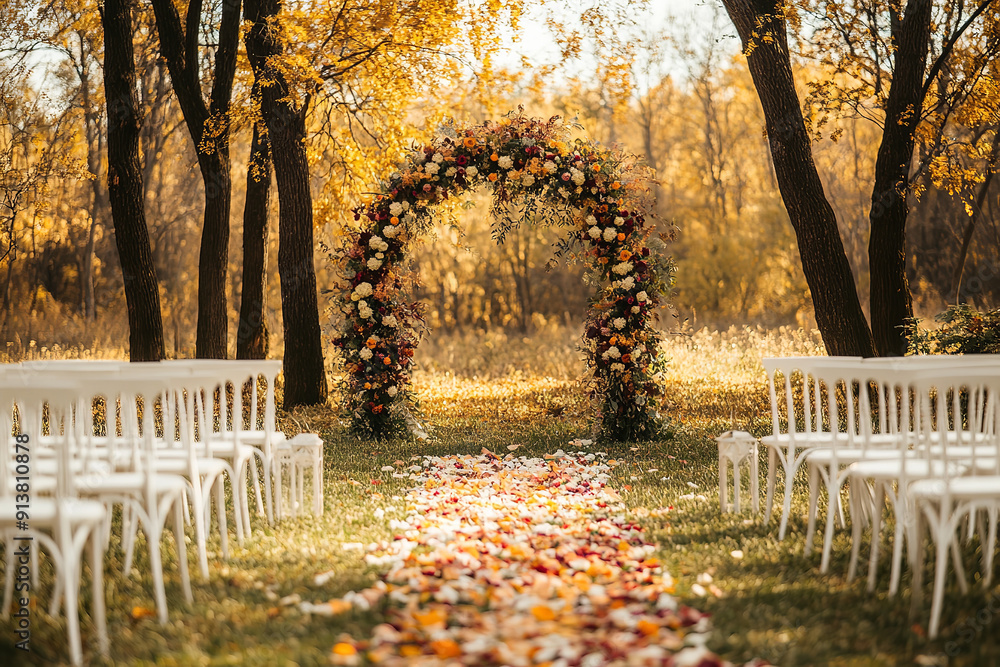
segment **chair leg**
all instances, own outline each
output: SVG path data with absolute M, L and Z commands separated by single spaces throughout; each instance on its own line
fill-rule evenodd
M 809 464 L 809 494 L 807 531 L 804 549 L 804 555 L 807 556 L 811 553 L 815 536 L 816 520 L 818 501 L 819 472 L 817 467 L 813 464 Z
M 322 480 L 323 466 L 322 454 L 313 460 L 313 511 L 314 515 L 319 516 L 323 514 L 323 504 L 324 493 Z M 755 470 L 754 477 L 751 481 L 754 493 L 756 490 L 754 482 L 755 478 Z M 756 511 L 756 502 L 753 510 Z
M 227 516 L 224 491 L 224 476 L 220 475 L 215 482 L 215 506 L 219 525 L 220 539 L 220 546 L 223 560 L 228 560 L 229 556 L 229 550 Z
M 872 592 L 875 590 L 877 575 L 878 562 L 880 557 L 881 535 L 881 528 L 883 516 L 885 508 L 885 495 L 882 483 L 876 483 L 875 488 L 875 504 L 873 508 L 871 527 L 871 544 L 867 586 L 867 591 Z M 857 520 L 852 514 L 852 522 Z
M 269 525 L 274 525 L 275 517 L 276 512 L 274 506 L 275 501 L 272 486 L 272 478 L 271 471 L 273 467 L 271 459 L 273 458 L 273 450 L 271 457 L 265 457 L 262 461 L 262 467 L 264 479 L 264 490 L 267 518 Z
M 988 521 L 986 542 L 983 545 L 983 585 L 988 590 L 992 582 L 994 553 L 996 542 L 997 533 L 998 509 L 996 505 L 992 505 L 987 508 L 987 515 Z
M 938 526 L 936 545 L 936 554 L 934 587 L 932 595 L 932 601 L 931 614 L 928 635 L 930 639 L 936 638 L 939 630 L 941 613 L 943 608 L 944 591 L 947 577 L 948 556 L 950 539 L 944 533 L 943 526 Z
M 791 503 L 792 497 L 794 472 L 786 467 L 785 471 L 784 486 L 784 494 L 781 520 L 779 530 L 779 542 L 785 538 L 791 509 Z
M 752 505 L 752 513 L 756 516 L 759 510 L 759 456 L 755 448 L 751 453 L 751 483 Z M 321 452 L 316 463 L 318 472 L 317 479 L 321 481 L 323 466 L 323 457 Z M 319 505 L 322 509 L 322 498 Z
M 67 631 L 71 661 L 73 665 L 82 665 L 83 660 L 82 653 L 82 644 L 78 605 L 78 590 L 80 578 L 80 566 L 76 559 L 76 555 L 70 547 L 63 554 L 64 561 L 63 566 L 63 583 L 65 603 Z
M 185 512 L 184 505 L 179 498 L 174 500 L 174 514 L 173 518 L 175 539 L 177 552 L 178 564 L 185 599 L 189 604 L 193 604 L 193 597 L 188 569 L 187 552 L 184 535 L 184 516 Z
M 950 544 L 950 548 L 954 562 L 954 568 L 960 591 L 964 595 L 968 595 L 969 588 L 961 555 L 959 540 L 957 536 L 953 533 L 949 533 L 947 536 Z
M 828 503 L 826 517 L 823 550 L 820 571 L 824 574 L 828 572 L 831 555 L 835 520 L 837 512 L 837 506 L 839 503 L 839 486 L 837 476 L 831 473 L 827 478 Z
M 852 581 L 856 574 L 863 534 L 864 523 L 857 517 L 862 513 L 861 506 L 862 500 L 859 496 L 859 487 L 865 484 L 856 478 L 852 478 L 850 482 L 849 491 L 849 498 L 850 510 L 852 518 L 852 542 L 850 558 L 847 577 L 847 581 Z
M 772 515 L 774 494 L 776 482 L 776 462 L 777 456 L 774 447 L 768 447 L 768 473 L 766 489 L 764 524 L 769 524 Z
M 100 653 L 103 657 L 108 657 L 110 653 L 110 646 L 107 629 L 107 623 L 104 592 L 103 569 L 103 559 L 104 551 L 101 546 L 102 537 L 96 526 L 90 537 L 90 562 L 92 574 L 92 613 L 96 628 Z
M 720 454 L 718 458 L 719 466 L 719 487 L 720 509 L 722 513 L 728 512 L 728 459 L 724 456 Z

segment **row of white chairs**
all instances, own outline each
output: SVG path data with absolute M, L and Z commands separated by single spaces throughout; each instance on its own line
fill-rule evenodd
M 131 573 L 138 530 L 146 537 L 157 615 L 162 624 L 168 620 L 161 551 L 167 520 L 172 520 L 182 592 L 189 603 L 193 600 L 188 569 L 184 525 L 189 516 L 193 524 L 199 571 L 203 580 L 209 576 L 207 543 L 214 503 L 222 558 L 228 558 L 228 522 L 224 485 L 228 479 L 231 489 L 232 519 L 240 544 L 251 532 L 249 491 L 252 487 L 258 511 L 272 523 L 305 507 L 305 470 L 312 470 L 313 513 L 322 513 L 322 442 L 316 434 L 300 434 L 288 440 L 276 427 L 274 387 L 281 361 L 184 360 L 142 363 L 107 361 L 46 361 L 0 366 L 0 428 L 17 435 L 0 438 L 0 531 L 5 541 L 4 618 L 11 610 L 15 566 L 14 549 L 29 537 L 49 554 L 57 574 L 49 611 L 56 615 L 62 602 L 66 612 L 70 657 L 74 665 L 83 661 L 77 603 L 83 556 L 88 544 L 93 581 L 93 617 L 100 651 L 108 651 L 102 580 L 103 556 L 110 540 L 112 507 L 121 506 L 125 574 Z M 37 586 L 38 548 L 31 550 L 32 586 Z M 26 512 L 18 515 L 18 494 L 31 500 Z M 287 502 L 283 490 L 285 474 L 289 481 Z M 266 388 L 262 397 L 257 384 L 262 378 Z M 22 530 L 25 514 L 29 530 Z
M 776 358 L 763 360 L 769 378 L 773 432 L 760 440 L 769 453 L 765 522 L 771 518 L 778 465 L 784 473 L 784 493 L 778 539 L 786 537 L 795 475 L 804 464 L 808 468 L 809 494 L 805 550 L 808 555 L 814 544 L 821 484 L 826 490 L 828 499 L 820 569 L 828 572 L 837 515 L 844 525 L 841 491 L 848 487 L 852 537 L 848 579 L 855 577 L 865 528 L 872 526 L 867 588 L 875 590 L 884 507 L 888 506 L 895 523 L 889 593 L 895 595 L 900 585 L 904 551 L 913 573 L 912 587 L 915 601 L 921 600 L 925 534 L 933 541 L 936 557 L 929 634 L 933 638 L 939 633 L 949 562 L 953 564 L 962 591 L 968 590 L 958 541 L 962 525 L 967 538 L 980 528 L 985 586 L 991 582 L 1000 499 L 1000 414 L 996 401 L 1000 388 L 1000 358 L 993 355 L 965 355 L 868 359 L 837 357 Z

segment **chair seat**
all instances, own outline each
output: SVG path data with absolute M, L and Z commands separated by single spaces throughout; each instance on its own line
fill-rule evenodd
M 810 433 L 797 433 L 792 436 L 786 433 L 761 437 L 760 441 L 764 446 L 786 449 L 792 446 L 799 448 L 809 448 L 843 442 L 849 442 L 847 433 L 817 432 Z
M 100 478 L 91 480 L 85 485 L 81 485 L 79 490 L 81 494 L 92 495 L 101 495 L 119 493 L 137 493 L 145 490 L 146 474 L 137 472 L 116 472 Z M 157 493 L 181 491 L 187 488 L 187 482 L 183 477 L 173 474 L 156 473 L 153 477 L 153 488 Z
M 828 448 L 815 448 L 807 454 L 806 459 L 809 463 L 821 465 L 831 465 L 835 458 L 838 464 L 846 465 L 862 461 L 872 460 L 899 459 L 899 454 L 898 450 L 873 448 L 864 449 L 852 448 L 839 448 L 835 450 Z
M 187 457 L 171 457 L 157 458 L 156 468 L 159 473 L 169 473 L 173 474 L 184 475 L 188 472 L 189 466 L 189 462 Z M 197 466 L 199 475 L 217 475 L 222 473 L 228 468 L 228 464 L 220 458 L 199 458 L 197 460 Z
M 947 494 L 954 498 L 963 500 L 981 498 L 987 499 L 1000 500 L 1000 476 L 994 475 L 974 476 L 950 478 L 950 480 L 934 479 L 919 480 L 909 487 L 911 495 L 926 498 L 939 498 Z
M 41 497 L 33 496 L 29 511 L 30 517 L 29 524 L 33 527 L 43 526 L 48 527 L 54 525 L 57 519 L 57 509 L 60 503 L 63 516 L 71 522 L 82 523 L 99 523 L 107 517 L 107 511 L 105 505 L 98 501 L 75 498 L 59 500 L 49 497 Z M 0 527 L 10 527 L 16 525 L 17 508 L 13 502 L 2 502 L 0 506 Z
M 926 478 L 943 476 L 945 472 L 944 464 L 940 461 L 931 461 L 910 455 L 901 458 L 897 456 L 891 459 L 867 460 L 854 463 L 849 467 L 852 476 L 868 478 L 889 480 L 898 478 L 904 474 L 911 478 Z M 955 463 L 951 463 L 955 470 L 964 471 L 965 467 Z

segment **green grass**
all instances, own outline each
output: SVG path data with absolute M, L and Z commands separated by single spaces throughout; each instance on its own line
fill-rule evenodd
M 766 527 L 759 516 L 719 514 L 715 435 L 730 428 L 734 417 L 739 427 L 761 435 L 770 428 L 766 390 L 752 358 L 762 354 L 724 338 L 708 352 L 696 338 L 679 342 L 674 366 L 696 362 L 699 354 L 713 358 L 715 370 L 679 372 L 670 377 L 665 409 L 674 421 L 674 437 L 659 442 L 610 444 L 592 448 L 624 463 L 615 469 L 612 484 L 660 547 L 659 557 L 677 582 L 677 593 L 685 603 L 711 613 L 715 627 L 709 646 L 736 663 L 758 656 L 779 665 L 909 665 L 917 663 L 978 666 L 1000 664 L 1000 601 L 976 584 L 966 597 L 949 587 L 941 639 L 929 642 L 921 634 L 929 613 L 927 605 L 910 617 L 909 572 L 905 573 L 901 596 L 887 598 L 888 562 L 883 558 L 877 594 L 866 594 L 864 579 L 846 582 L 849 534 L 838 529 L 830 575 L 819 574 L 818 555 L 803 557 L 805 496 L 797 492 L 788 538 L 778 543 L 776 520 Z M 332 617 L 306 616 L 280 599 L 295 596 L 318 603 L 373 584 L 378 573 L 365 566 L 358 551 L 345 551 L 343 543 L 392 539 L 387 522 L 399 512 L 375 519 L 376 507 L 403 507 L 400 497 L 409 483 L 379 469 L 420 454 L 479 453 L 484 448 L 505 456 L 509 444 L 520 444 L 517 455 L 540 455 L 563 447 L 573 438 L 587 437 L 586 405 L 572 380 L 511 377 L 475 381 L 435 373 L 417 378 L 432 427 L 430 442 L 398 441 L 369 444 L 349 437 L 330 409 L 309 409 L 282 420 L 286 430 L 294 432 L 298 424 L 320 432 L 326 442 L 325 515 L 283 522 L 271 529 L 257 516 L 254 535 L 224 563 L 210 553 L 210 580 L 199 581 L 191 548 L 195 604 L 183 604 L 171 544 L 165 568 L 171 621 L 163 628 L 152 618 L 133 618 L 133 608 L 153 608 L 141 541 L 134 577 L 121 577 L 121 553 L 114 539 L 106 569 L 112 661 L 101 661 L 89 640 L 85 649 L 92 664 L 165 665 L 328 665 L 329 650 L 343 632 L 359 638 L 382 619 L 377 611 Z M 43 568 L 43 591 L 34 611 L 31 664 L 50 665 L 66 662 L 64 624 L 43 614 L 52 574 Z M 22 664 L 27 656 L 11 649 L 13 631 L 9 622 L 0 624 L 0 664 Z M 710 574 L 723 597 L 694 595 L 691 587 L 702 573 Z M 967 568 L 978 579 L 976 544 L 967 547 Z M 319 587 L 313 576 L 330 570 L 336 574 Z M 84 640 L 93 638 L 92 625 L 84 614 Z M 83 609 L 89 609 L 89 584 L 85 584 Z M 705 495 L 705 500 L 681 498 L 690 493 Z M 742 560 L 730 555 L 742 549 Z M 217 539 L 208 548 L 218 552 Z M 867 543 L 861 557 L 867 564 Z

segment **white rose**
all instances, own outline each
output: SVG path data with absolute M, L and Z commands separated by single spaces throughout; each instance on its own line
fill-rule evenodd
M 359 314 L 362 319 L 369 319 L 373 314 L 373 309 L 365 307 L 361 307 L 359 310 Z
M 578 186 L 582 185 L 585 179 L 583 172 L 572 167 L 570 171 L 572 180 Z
M 390 315 L 383 316 L 382 321 L 382 325 L 389 327 L 395 327 L 399 325 L 394 315 Z
M 599 227 L 594 226 L 590 228 L 588 233 L 590 237 L 595 239 L 601 236 L 602 233 Z
M 643 302 L 647 301 L 648 297 L 647 293 L 645 291 L 641 291 L 635 295 L 638 302 Z
M 445 175 L 450 178 L 454 176 L 457 172 L 457 169 L 454 167 L 450 167 L 445 171 Z
M 403 210 L 405 211 L 409 210 L 410 206 L 410 202 L 405 200 L 402 202 Z
M 618 318 L 614 319 L 612 324 L 614 328 L 618 329 L 622 329 L 625 327 L 626 321 L 624 318 Z
M 610 242 L 617 238 L 618 231 L 612 227 L 609 227 L 604 230 L 603 234 L 603 238 L 606 242 Z
M 358 355 L 364 360 L 368 360 L 372 358 L 373 354 L 367 347 L 362 347 Z
M 384 259 L 385 256 L 383 252 L 380 252 L 376 253 L 376 258 L 382 260 L 380 259 Z
M 376 258 L 370 258 L 367 262 L 367 266 L 369 270 L 374 271 L 381 267 L 382 263 L 383 262 Z
M 624 222 L 624 219 L 621 217 L 616 217 L 614 220 L 614 224 L 617 226 L 621 226 Z
M 592 226 L 597 224 L 597 220 L 596 219 L 593 215 L 589 215 L 586 219 L 586 224 L 590 226 Z
M 510 169 L 513 165 L 513 161 L 511 157 L 505 155 L 500 157 L 497 164 L 502 169 Z
M 367 282 L 363 282 L 355 287 L 355 293 L 361 298 L 369 296 L 373 293 L 373 288 L 371 284 Z
M 389 225 L 385 227 L 382 231 L 383 235 L 388 238 L 392 238 L 396 236 L 399 232 L 399 228 L 394 226 Z
M 433 176 L 437 174 L 439 170 L 439 165 L 435 162 L 431 162 L 426 164 L 424 168 L 425 172 L 426 173 Z
M 547 173 L 552 173 L 557 170 L 557 166 L 554 161 L 549 160 L 544 163 L 543 167 Z
M 395 397 L 396 396 L 398 392 L 398 388 L 395 386 L 390 386 L 386 391 L 387 395 L 391 397 Z
M 632 276 L 628 276 L 621 281 L 621 287 L 626 290 L 630 290 L 635 284 L 634 278 Z
M 525 174 L 522 179 L 522 185 L 526 187 L 533 185 L 536 179 L 530 174 Z
M 369 246 L 374 249 L 378 249 L 379 245 L 382 243 L 382 239 L 376 235 L 371 238 L 369 242 Z
M 632 262 L 623 262 L 616 264 L 613 268 L 614 272 L 619 275 L 624 275 L 629 272 L 634 268 Z
M 471 178 L 475 177 L 478 173 L 478 169 L 474 166 L 470 166 L 466 169 L 466 173 L 467 177 Z
M 621 354 L 617 346 L 611 346 L 607 351 L 608 356 L 615 359 L 620 358 Z
M 386 251 L 388 249 L 388 245 L 385 241 L 381 240 L 376 250 L 382 251 Z
M 432 158 L 434 164 L 435 163 L 441 163 L 443 160 L 444 156 L 440 153 L 435 153 Z
M 609 367 L 613 372 L 617 372 L 619 373 L 624 372 L 625 368 L 624 364 L 620 363 L 614 363 Z
M 638 306 L 634 306 L 631 308 L 631 312 L 634 314 L 638 314 L 640 311 L 640 307 Z
M 401 203 L 397 202 L 390 203 L 389 211 L 391 216 L 397 217 L 403 212 L 403 208 Z

